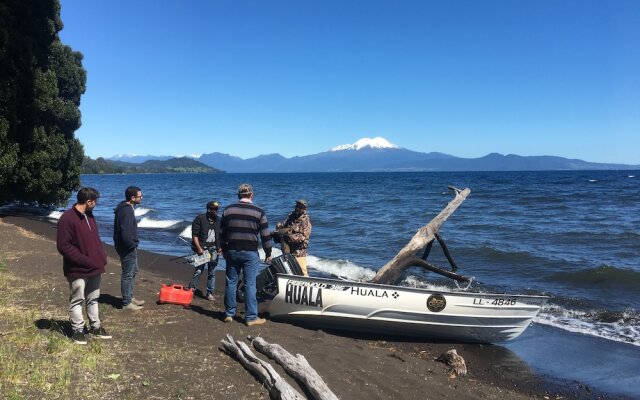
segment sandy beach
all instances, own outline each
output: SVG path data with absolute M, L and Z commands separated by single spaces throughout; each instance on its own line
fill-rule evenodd
M 594 391 L 579 382 L 559 382 L 550 377 L 536 376 L 516 354 L 501 346 L 433 342 L 324 331 L 269 321 L 266 325 L 248 328 L 238 321 L 224 325 L 222 298 L 223 277 L 218 275 L 216 301 L 210 302 L 196 296 L 191 307 L 155 303 L 162 284 L 186 284 L 192 270 L 178 258 L 140 251 L 141 270 L 135 291 L 136 297 L 146 300 L 145 309 L 137 313 L 120 310 L 120 264 L 114 250 L 105 244 L 109 258 L 100 296 L 102 325 L 113 335 L 113 340 L 103 342 L 102 352 L 111 356 L 111 362 L 102 369 L 94 384 L 111 398 L 121 399 L 204 399 L 208 398 L 245 399 L 270 398 L 267 390 L 235 360 L 218 349 L 220 341 L 228 334 L 243 340 L 250 334 L 281 345 L 293 354 L 302 353 L 340 399 L 497 399 L 614 398 Z M 0 223 L 0 256 L 7 267 L 7 273 L 29 288 L 17 306 L 34 314 L 33 323 L 40 335 L 63 335 L 50 327 L 56 323 L 69 332 L 67 309 L 68 287 L 62 272 L 62 260 L 55 247 L 55 224 L 37 217 L 4 215 Z M 445 365 L 433 359 L 452 347 L 467 360 L 468 376 L 450 379 Z M 300 386 L 271 360 L 278 371 L 295 387 Z M 0 333 L 12 331 L 12 327 L 0 320 Z M 79 393 L 84 382 L 78 377 L 77 386 Z M 108 379 L 118 373 L 119 380 Z M 9 340 L 2 334 L 0 341 Z

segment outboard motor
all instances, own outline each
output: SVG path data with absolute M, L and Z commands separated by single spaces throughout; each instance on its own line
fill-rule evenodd
M 302 276 L 303 274 L 302 270 L 295 257 L 287 253 L 273 258 L 270 265 L 258 274 L 256 278 L 256 286 L 257 296 L 259 300 L 263 300 L 273 298 L 277 293 L 277 274 L 285 274 Z M 238 302 L 244 302 L 244 284 L 242 281 L 238 286 L 236 298 Z
M 303 276 L 302 270 L 295 257 L 287 253 L 274 258 L 272 258 L 271 265 L 262 272 L 261 275 L 265 273 L 271 275 L 271 280 L 275 282 L 275 274 L 279 273 L 284 274 Z

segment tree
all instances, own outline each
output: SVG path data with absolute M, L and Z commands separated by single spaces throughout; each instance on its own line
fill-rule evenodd
M 80 99 L 86 88 L 86 72 L 82 66 L 82 54 L 61 43 L 58 33 L 63 27 L 60 17 L 60 0 L 25 1 L 21 0 L 1 0 L 0 5 L 0 188 L 0 204 L 16 201 L 36 202 L 42 205 L 65 204 L 72 191 L 80 186 L 80 168 L 84 155 L 83 146 L 73 134 L 81 125 Z

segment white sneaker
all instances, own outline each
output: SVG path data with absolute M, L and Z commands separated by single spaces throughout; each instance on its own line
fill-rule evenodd
M 267 320 L 263 318 L 256 318 L 258 319 L 246 321 L 245 324 L 246 326 L 250 327 L 250 326 L 266 324 Z
M 132 298 L 131 303 L 132 303 L 138 306 L 142 306 L 147 302 L 144 300 L 139 300 L 135 298 Z

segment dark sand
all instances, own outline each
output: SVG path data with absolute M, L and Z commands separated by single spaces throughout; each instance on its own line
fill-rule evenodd
M 449 399 L 614 398 L 596 393 L 578 381 L 559 382 L 547 377 L 538 376 L 513 352 L 502 346 L 433 342 L 415 339 L 380 337 L 319 330 L 270 321 L 265 325 L 249 328 L 238 322 L 223 324 L 222 287 L 225 279 L 219 275 L 215 303 L 195 296 L 191 307 L 155 303 L 162 283 L 186 284 L 192 271 L 181 259 L 140 251 L 139 262 L 141 269 L 134 292 L 136 297 L 147 301 L 144 310 L 137 312 L 120 310 L 120 263 L 112 247 L 105 245 L 109 258 L 107 273 L 103 276 L 101 297 L 103 326 L 113 335 L 113 340 L 104 343 L 122 356 L 120 367 L 124 373 L 118 392 L 125 398 L 176 398 L 176 392 L 185 398 L 266 399 L 269 395 L 256 379 L 232 358 L 218 350 L 219 342 L 229 333 L 237 339 L 245 339 L 248 334 L 261 336 L 269 342 L 280 344 L 292 353 L 303 354 L 340 399 Z M 9 272 L 26 280 L 46 279 L 46 287 L 24 300 L 24 304 L 36 308 L 45 304 L 56 311 L 53 317 L 48 310 L 33 323 L 43 328 L 43 334 L 61 334 L 46 329 L 47 321 L 54 319 L 67 326 L 68 286 L 62 272 L 62 260 L 55 247 L 56 225 L 40 217 L 3 215 L 0 221 L 0 255 L 7 263 Z M 445 365 L 434 360 L 438 355 L 453 347 L 465 358 L 469 372 L 466 377 L 450 378 Z M 296 382 L 277 366 L 282 376 L 296 388 Z M 159 353 L 167 360 L 172 353 L 174 362 L 161 362 Z M 205 278 L 201 278 L 200 287 L 205 284 Z

